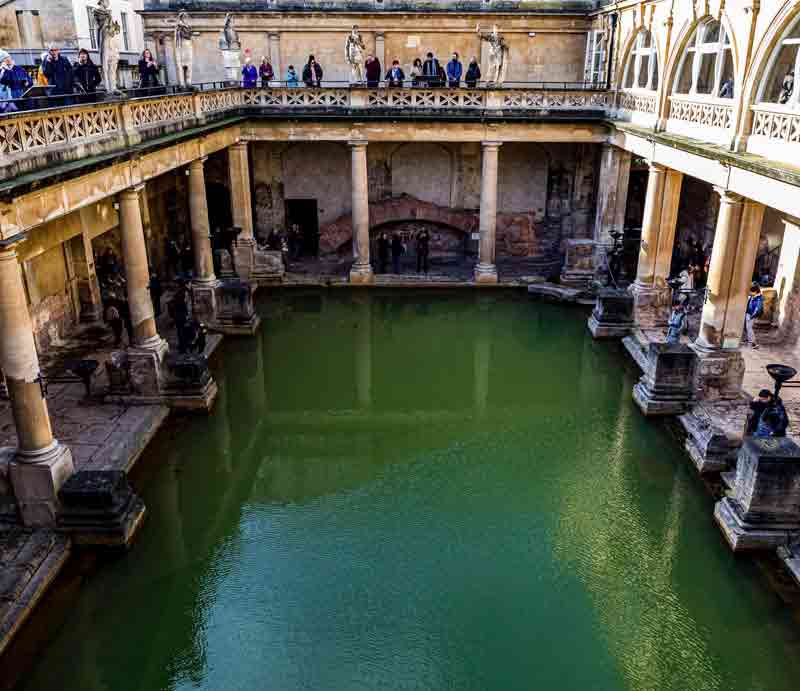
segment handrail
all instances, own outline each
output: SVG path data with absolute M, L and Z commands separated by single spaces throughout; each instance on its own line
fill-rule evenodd
M 478 91 L 503 90 L 554 91 L 579 91 L 603 93 L 607 91 L 604 86 L 592 82 L 546 81 L 524 82 L 506 82 L 501 85 L 485 82 L 478 82 L 472 86 L 463 81 L 456 87 L 440 81 L 422 83 L 405 80 L 402 85 L 394 85 L 382 79 L 376 82 L 354 84 L 347 81 L 323 80 L 320 85 L 309 86 L 301 82 L 296 83 L 283 80 L 258 81 L 254 84 L 238 81 L 223 80 L 197 83 L 190 86 L 172 85 L 123 89 L 113 95 L 105 92 L 62 94 L 0 100 L 0 116 L 17 113 L 95 104 L 110 104 L 144 98 L 189 94 L 200 92 L 241 89 L 285 88 L 314 89 L 332 88 L 353 90 L 366 89 L 395 89 L 399 88 L 447 90 L 453 88 L 463 88 Z

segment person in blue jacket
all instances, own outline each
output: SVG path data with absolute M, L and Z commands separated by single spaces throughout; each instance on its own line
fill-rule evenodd
M 448 63 L 446 69 L 447 80 L 450 88 L 459 88 L 461 79 L 463 72 L 462 64 L 459 60 L 459 56 L 457 52 L 454 52 L 451 59 Z
M 759 285 L 754 282 L 751 287 L 747 303 L 745 318 L 745 326 L 746 338 L 753 349 L 757 349 L 758 345 L 756 341 L 754 330 L 754 322 L 763 314 L 764 304 L 764 299 Z
M 11 98 L 18 99 L 32 86 L 32 80 L 25 69 L 15 64 L 11 57 L 8 54 L 3 62 L 3 69 L 0 78 L 0 83 L 9 89 Z
M 244 88 L 252 89 L 256 88 L 259 76 L 257 68 L 252 63 L 252 59 L 249 55 L 245 57 L 245 64 L 242 69 L 242 82 Z
M 286 74 L 285 79 L 287 87 L 295 88 L 299 86 L 299 81 L 298 76 L 293 65 L 289 65 Z

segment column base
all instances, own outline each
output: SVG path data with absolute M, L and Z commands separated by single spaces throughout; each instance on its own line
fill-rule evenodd
M 59 494 L 63 509 L 58 520 L 59 530 L 70 535 L 74 544 L 87 546 L 124 548 L 129 546 L 144 520 L 145 504 L 132 490 L 123 471 L 80 471 L 71 476 L 63 485 Z
M 371 267 L 372 266 L 368 265 L 354 265 L 350 272 L 349 279 L 351 284 L 358 285 L 364 285 L 373 284 L 375 281 L 375 277 Z
M 233 259 L 236 275 L 243 280 L 250 280 L 253 274 L 255 261 L 256 243 L 254 238 L 243 238 L 237 239 L 233 242 Z
M 217 289 L 220 284 L 220 281 L 213 279 L 208 281 L 193 281 L 191 286 L 192 306 L 192 310 L 193 316 L 201 322 L 209 324 L 216 320 L 217 310 Z
M 476 268 L 474 274 L 474 280 L 476 284 L 497 284 L 499 280 L 496 265 L 479 263 Z
M 729 400 L 741 397 L 745 366 L 744 358 L 738 349 L 730 350 L 711 348 L 696 340 L 690 347 L 697 353 L 698 365 L 696 370 L 694 387 L 697 398 L 701 400 Z
M 258 285 L 280 283 L 286 273 L 282 253 L 277 251 L 270 251 L 255 249 L 253 256 L 253 271 L 251 277 L 251 281 L 256 282 Z
M 58 494 L 65 481 L 75 472 L 71 450 L 55 440 L 51 446 L 38 452 L 28 452 L 18 451 L 15 459 L 10 465 L 9 472 L 14 493 L 24 525 L 34 527 L 55 527 L 61 507 Z
M 133 404 L 159 401 L 163 377 L 162 364 L 168 350 L 168 344 L 160 336 L 155 336 L 147 342 L 130 348 L 125 351 L 114 351 L 106 365 L 109 381 L 109 392 L 105 399 L 111 402 L 121 402 Z
M 633 314 L 635 322 L 639 327 L 650 328 L 667 324 L 671 307 L 671 291 L 670 287 L 660 288 L 655 288 L 637 283 L 633 283 L 628 290 L 634 299 Z
M 209 328 L 227 335 L 255 335 L 262 321 L 255 311 L 253 300 L 254 287 L 249 282 L 239 279 L 220 281 L 216 289 L 216 313 L 213 321 L 209 322 Z
M 645 416 L 676 415 L 686 413 L 693 400 L 692 386 L 695 368 L 696 356 L 688 346 L 657 343 L 651 343 L 648 352 L 645 373 L 633 389 L 633 399 Z
M 623 290 L 607 289 L 601 289 L 598 293 L 595 307 L 588 321 L 587 325 L 594 339 L 619 339 L 628 336 L 634 328 L 633 313 L 633 297 Z
M 741 508 L 737 502 L 729 497 L 725 497 L 715 505 L 714 517 L 731 549 L 735 552 L 749 550 L 773 550 L 778 547 L 788 545 L 791 534 L 800 529 L 800 522 L 764 523 L 756 523 L 745 520 Z

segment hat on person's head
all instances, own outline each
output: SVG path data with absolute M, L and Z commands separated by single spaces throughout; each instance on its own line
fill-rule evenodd
M 7 51 L 0 49 L 0 63 L 4 62 L 7 59 L 11 57 L 9 53 Z
M 758 282 L 754 281 L 753 281 L 751 285 L 751 291 L 758 290 L 760 290 L 760 286 Z
M 763 389 L 759 391 L 758 397 L 761 398 L 766 397 L 770 397 L 772 396 L 772 392 L 767 389 Z

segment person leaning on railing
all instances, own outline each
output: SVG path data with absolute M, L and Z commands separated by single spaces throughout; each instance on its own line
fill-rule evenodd
M 468 88 L 475 88 L 481 77 L 481 73 L 477 58 L 473 56 L 468 67 L 465 77 L 465 83 Z
M 3 100 L 16 99 L 20 99 L 27 90 L 32 85 L 32 81 L 26 70 L 15 64 L 10 55 L 4 51 L 0 51 L 0 83 L 5 93 L 0 96 Z M 0 112 L 11 112 L 21 109 L 27 109 L 24 103 L 7 103 L 0 105 Z
M 80 49 L 78 56 L 78 62 L 74 63 L 73 70 L 74 80 L 86 94 L 79 99 L 83 102 L 91 102 L 95 100 L 95 93 L 98 86 L 101 82 L 100 72 L 97 66 L 92 61 L 88 51 L 85 49 Z
M 70 97 L 74 91 L 74 78 L 73 69 L 70 63 L 67 59 L 60 55 L 60 50 L 56 45 L 51 45 L 44 63 L 43 72 L 48 81 L 54 88 L 51 93 L 52 96 L 60 96 L 64 98 L 58 99 L 58 105 L 69 105 L 73 101 Z
M 390 87 L 402 88 L 405 77 L 405 75 L 399 63 L 399 60 L 395 59 L 392 64 L 392 67 L 386 72 L 385 79 Z
M 261 81 L 261 86 L 265 89 L 269 87 L 269 82 L 274 80 L 274 70 L 271 64 L 264 55 L 259 69 L 259 74 Z
M 140 79 L 139 84 L 139 88 L 146 89 L 151 89 L 159 87 L 159 80 L 158 75 L 159 67 L 152 54 L 149 49 L 145 49 L 142 54 L 141 58 L 138 62 L 138 67 Z

